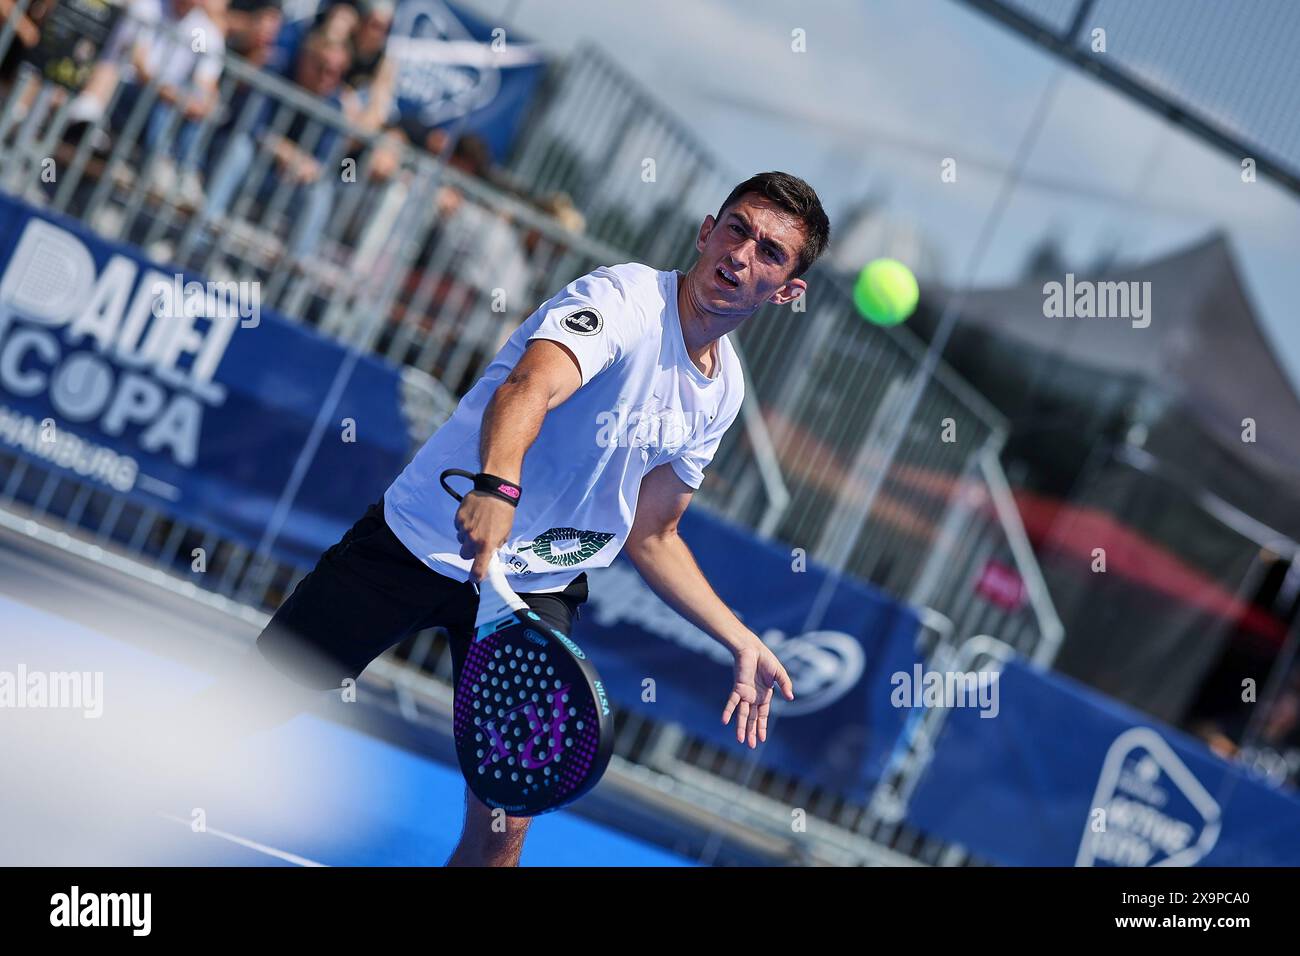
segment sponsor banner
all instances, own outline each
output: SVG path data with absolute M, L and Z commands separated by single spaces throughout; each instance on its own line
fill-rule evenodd
M 377 499 L 408 458 L 407 426 L 401 413 L 399 375 L 394 368 L 369 356 L 351 356 L 355 364 L 341 389 L 331 390 L 348 353 L 343 347 L 260 306 L 256 283 L 211 283 L 167 272 L 127 246 L 103 241 L 73 221 L 0 195 L 0 450 L 18 453 L 110 493 L 251 547 L 257 545 L 286 486 L 301 477 L 301 485 L 274 548 L 275 557 L 308 565 Z M 101 517 L 91 506 L 80 519 L 93 528 Z
M 719 720 L 733 683 L 733 657 L 725 648 L 680 617 L 654 595 L 623 556 L 607 568 L 588 571 L 590 596 L 575 626 L 574 637 L 595 661 L 615 702 L 656 719 L 680 722 L 692 736 L 720 746 L 741 759 L 755 753 L 759 764 L 832 789 L 851 799 L 865 799 L 882 771 L 910 710 L 891 704 L 891 674 L 910 672 L 920 659 L 914 648 L 919 626 L 913 610 L 853 580 L 838 581 L 814 630 L 804 628 L 828 574 L 813 563 L 796 572 L 789 550 L 766 543 L 708 513 L 691 508 L 682 519 L 680 529 L 711 585 L 740 618 L 772 648 L 792 676 L 796 701 L 776 705 L 767 742 L 754 751 L 736 743 L 734 722 L 725 728 Z
M 1202 743 L 1058 674 L 1037 672 L 1017 659 L 1006 664 L 1000 679 L 1000 713 L 996 719 L 982 721 L 977 713 L 958 709 L 949 714 L 935 746 L 934 756 L 911 799 L 907 820 L 930 834 L 965 845 L 978 856 L 1005 865 L 1058 866 L 1300 866 L 1300 800 L 1292 793 L 1271 789 L 1242 768 L 1216 757 Z
M 460 132 L 472 132 L 485 139 L 496 162 L 505 161 L 543 75 L 545 62 L 539 47 L 513 34 L 508 34 L 503 26 L 480 19 L 461 7 L 438 0 L 399 0 L 386 51 L 397 64 L 396 105 L 403 126 L 423 131 L 463 120 Z

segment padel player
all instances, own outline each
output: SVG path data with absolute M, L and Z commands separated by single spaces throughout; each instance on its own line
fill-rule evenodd
M 793 175 L 768 171 L 742 182 L 698 229 L 698 258 L 686 274 L 633 263 L 598 268 L 568 284 L 522 323 L 455 410 L 384 494 L 301 581 L 257 641 L 262 656 L 303 685 L 334 689 L 408 634 L 439 624 L 448 630 L 457 674 L 471 638 L 480 582 L 494 553 L 499 554 L 511 586 L 545 622 L 569 634 L 576 610 L 587 597 L 586 569 L 606 567 L 622 551 L 657 595 L 734 654 L 734 683 L 721 716 L 725 724 L 735 717 L 737 740 L 752 747 L 765 738 L 774 685 L 793 700 L 791 679 L 775 656 L 716 596 L 677 531 L 678 522 L 743 401 L 741 364 L 726 335 L 766 303 L 787 304 L 807 291 L 802 276 L 828 245 L 830 224 L 812 187 Z M 450 864 L 517 865 L 529 819 L 506 817 L 505 833 L 494 831 L 491 811 L 467 790 L 465 829 Z M 456 504 L 437 480 L 447 467 L 475 471 L 477 491 Z

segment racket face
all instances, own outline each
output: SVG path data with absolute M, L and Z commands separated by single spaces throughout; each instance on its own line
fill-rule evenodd
M 612 750 L 612 715 L 599 678 L 580 648 L 563 634 L 547 626 L 533 611 L 517 611 L 509 618 L 482 627 L 469 649 L 455 690 L 454 731 L 458 760 L 471 791 L 488 806 L 504 808 L 511 816 L 529 816 L 552 811 L 574 801 L 596 784 L 608 764 Z

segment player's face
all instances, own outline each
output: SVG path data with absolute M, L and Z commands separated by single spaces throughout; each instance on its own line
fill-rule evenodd
M 797 264 L 797 256 L 805 237 L 805 229 L 801 221 L 769 200 L 756 194 L 746 194 L 723 211 L 721 221 L 707 217 L 696 243 L 701 255 L 692 271 L 696 273 L 696 290 L 706 303 L 721 312 L 751 312 L 767 301 L 782 303 L 801 293 L 806 284 L 790 277 Z

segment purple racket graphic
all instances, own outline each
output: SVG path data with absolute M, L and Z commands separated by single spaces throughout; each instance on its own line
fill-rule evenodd
M 547 625 L 509 586 L 499 560 L 494 555 L 487 576 L 480 586 L 474 635 L 455 688 L 453 730 L 458 761 L 470 789 L 486 806 L 504 808 L 511 816 L 533 816 L 559 809 L 582 796 L 598 782 L 608 765 L 612 753 L 613 725 L 612 711 L 599 676 L 587 655 L 569 636 Z

